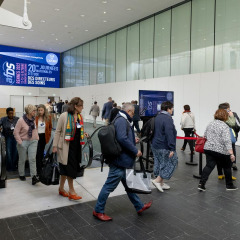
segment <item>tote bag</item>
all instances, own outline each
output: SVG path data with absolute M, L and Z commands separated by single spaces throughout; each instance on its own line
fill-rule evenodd
M 145 194 L 149 194 L 152 192 L 151 189 L 151 173 L 145 170 L 145 168 L 142 161 L 142 157 L 139 158 L 140 168 L 141 166 L 140 170 L 136 170 L 136 164 L 134 164 L 134 168 L 132 169 L 126 169 L 126 181 L 128 189 L 129 192 L 136 193 Z

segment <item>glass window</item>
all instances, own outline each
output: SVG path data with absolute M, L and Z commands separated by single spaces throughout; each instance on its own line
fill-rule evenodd
M 106 56 L 106 37 L 101 37 L 103 38 L 98 39 L 98 63 L 97 68 L 98 66 L 97 77 L 97 84 L 100 84 L 105 83 L 105 72 Z
M 240 0 L 216 0 L 216 18 L 215 49 L 215 71 L 233 69 L 240 68 L 240 20 Z
M 140 58 L 139 75 L 139 79 L 146 79 L 153 78 L 153 46 L 154 26 L 154 17 L 148 19 L 141 22 L 140 23 Z
M 138 80 L 139 78 L 139 23 L 136 24 L 131 26 L 130 25 L 127 29 L 127 80 Z
M 64 53 L 63 60 L 63 87 L 71 87 L 71 68 L 73 65 L 73 61 L 71 55 L 71 51 L 69 50 Z
M 172 9 L 172 23 L 171 46 L 171 75 L 180 75 L 189 74 L 190 66 L 190 29 L 191 9 L 191 2 L 179 6 Z
M 154 78 L 169 76 L 170 76 L 170 45 L 171 23 L 171 10 L 170 10 L 155 16 L 155 29 L 154 50 Z
M 77 48 L 76 66 L 76 86 L 81 86 L 85 85 L 83 81 L 83 73 L 82 75 L 83 71 L 83 48 L 84 47 L 80 46 L 78 47 Z
M 116 57 L 115 50 L 116 40 L 115 33 L 111 33 L 113 34 L 107 35 L 107 40 L 106 57 L 106 83 L 116 82 L 115 81 L 115 55 Z
M 192 20 L 191 43 L 191 73 L 209 72 L 213 71 L 213 67 L 214 45 L 214 8 L 215 0 L 197 0 L 192 2 Z
M 71 85 L 70 83 L 69 87 L 73 87 L 76 86 L 76 57 L 77 53 L 76 48 L 72 48 L 74 49 L 71 49 L 71 54 L 72 64 L 70 68 L 70 77 Z
M 97 40 L 93 40 L 95 41 L 90 42 L 90 85 L 94 85 L 97 84 Z
M 126 81 L 126 41 L 127 29 L 125 28 L 116 32 L 116 82 Z
M 89 85 L 89 43 L 85 44 L 83 46 L 83 81 L 84 85 Z

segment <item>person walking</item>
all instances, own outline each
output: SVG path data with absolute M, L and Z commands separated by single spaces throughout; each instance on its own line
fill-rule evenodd
M 52 121 L 51 117 L 48 112 L 45 106 L 46 105 L 40 104 L 37 108 L 37 115 L 35 121 L 36 121 L 36 125 L 39 137 L 38 145 L 37 150 L 36 161 L 37 171 L 38 177 L 41 173 L 41 172 L 43 165 L 44 150 L 46 145 L 49 141 L 51 137 L 52 125 Z
M 156 177 L 152 182 L 155 187 L 161 192 L 170 189 L 169 185 L 163 182 L 165 179 L 169 180 L 172 176 L 178 162 L 178 159 L 176 151 L 176 138 L 177 132 L 174 125 L 172 117 L 173 109 L 173 103 L 168 101 L 161 104 L 161 109 L 160 113 L 156 116 L 155 121 L 155 126 L 154 133 L 152 141 L 152 150 L 154 157 L 154 174 Z
M 139 122 L 141 119 L 140 120 L 139 108 L 138 101 L 134 100 L 136 101 L 132 101 L 133 105 L 134 103 L 134 107 L 135 111 L 134 109 L 133 123 L 133 127 L 135 127 L 137 131 L 137 134 L 139 137 L 141 132 L 139 126 Z
M 93 127 L 96 128 L 96 118 L 99 116 L 100 110 L 99 106 L 97 105 L 97 101 L 95 101 L 90 110 L 89 115 L 92 115 L 93 119 Z
M 132 126 L 132 118 L 134 114 L 134 106 L 130 103 L 125 103 L 122 109 L 117 116 L 118 117 L 114 123 L 116 134 L 116 139 L 122 147 L 122 151 L 119 157 L 116 158 L 109 163 L 109 171 L 107 179 L 99 194 L 95 208 L 92 215 L 102 221 L 109 221 L 113 219 L 104 213 L 106 202 L 110 193 L 114 191 L 120 182 L 121 181 L 127 193 L 128 197 L 134 206 L 138 214 L 140 214 L 147 209 L 151 207 L 153 201 L 143 204 L 137 194 L 133 193 L 129 191 L 126 182 L 126 168 L 132 168 L 136 157 L 140 157 L 142 155 L 141 151 L 137 149 L 135 145 L 136 141 L 134 133 Z
M 65 102 L 62 106 L 62 113 L 65 112 L 69 111 L 68 110 L 68 100 L 65 100 Z
M 234 151 L 233 153 L 231 138 L 229 128 L 226 122 L 228 119 L 228 113 L 223 109 L 218 109 L 215 113 L 214 117 L 214 121 L 211 122 L 207 127 L 205 131 L 204 136 L 207 140 L 204 146 L 204 152 L 206 156 L 206 165 L 202 172 L 201 179 L 199 183 L 198 188 L 201 192 L 206 190 L 205 185 L 207 181 L 209 176 L 214 168 L 216 164 L 220 165 L 224 170 L 226 185 L 226 190 L 235 190 L 238 188 L 233 185 L 232 180 L 232 175 L 231 168 L 232 164 L 235 160 Z
M 17 167 L 18 154 L 17 149 L 16 147 L 17 143 L 14 137 L 13 132 L 19 118 L 14 116 L 14 109 L 10 107 L 6 109 L 6 112 L 7 116 L 0 119 L 0 126 L 2 127 L 2 131 L 4 138 L 5 136 L 6 148 L 6 156 L 7 162 L 6 167 L 7 171 L 16 171 Z
M 109 101 L 105 103 L 102 110 L 102 120 L 105 120 L 105 124 L 108 125 L 110 117 L 111 110 L 113 107 L 113 102 L 111 97 L 109 97 L 108 100 Z
M 82 145 L 84 145 L 84 137 L 88 137 L 88 134 L 84 132 L 84 125 L 83 118 L 81 114 L 83 107 L 83 100 L 78 97 L 73 97 L 69 103 L 67 112 L 62 113 L 59 118 L 55 134 L 53 144 L 53 148 L 52 152 L 57 154 L 57 158 L 59 163 L 60 171 L 60 176 L 59 195 L 70 198 L 68 200 L 78 200 L 83 198 L 76 193 L 73 184 L 73 179 L 76 179 L 77 174 L 80 170 L 80 165 L 82 157 Z M 64 186 L 66 179 L 68 182 L 69 192 L 65 191 Z
M 184 112 L 182 113 L 181 122 L 181 128 L 184 132 L 185 133 L 185 137 L 189 137 L 193 136 L 193 133 L 195 129 L 195 117 L 193 113 L 191 112 L 190 107 L 189 105 L 184 105 Z M 186 151 L 185 150 L 187 143 L 189 144 L 190 150 L 193 155 L 194 153 L 193 140 L 188 140 L 184 139 L 184 143 L 181 149 L 182 151 Z
M 30 105 L 25 106 L 25 113 L 22 118 L 19 119 L 16 125 L 13 133 L 15 138 L 17 142 L 17 147 L 19 156 L 19 160 L 18 167 L 19 177 L 21 181 L 25 181 L 26 180 L 25 175 L 25 162 L 28 156 L 29 163 L 30 169 L 30 174 L 32 178 L 32 185 L 34 185 L 40 181 L 36 175 L 36 155 L 38 142 L 39 138 L 37 130 L 35 123 L 36 108 L 34 105 L 28 104 Z
M 115 118 L 119 112 L 121 110 L 117 107 L 117 103 L 113 103 L 113 107 L 110 113 L 109 123 L 111 123 Z

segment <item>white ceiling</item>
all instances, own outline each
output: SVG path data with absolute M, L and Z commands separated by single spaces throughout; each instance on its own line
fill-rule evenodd
M 143 18 L 181 2 L 184 0 L 96 0 L 28 0 L 28 12 L 29 18 L 33 25 L 32 30 L 23 30 L 0 25 L 0 44 L 5 45 L 36 49 L 49 51 L 62 52 L 69 49 L 112 31 Z M 24 0 L 4 0 L 2 7 L 19 15 L 23 16 L 23 6 Z M 131 8 L 130 11 L 125 9 Z M 44 24 L 41 20 L 45 20 Z

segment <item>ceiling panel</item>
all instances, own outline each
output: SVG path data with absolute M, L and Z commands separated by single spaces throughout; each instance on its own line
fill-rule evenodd
M 23 30 L 0 25 L 0 44 L 28 48 L 50 51 L 62 52 L 95 38 L 143 18 L 181 2 L 183 0 L 96 0 L 28 0 L 28 12 L 29 18 L 33 25 L 32 30 Z M 2 7 L 19 15 L 23 15 L 23 8 L 24 0 L 4 0 Z M 126 10 L 130 8 L 132 10 Z M 45 22 L 41 22 L 43 19 Z

